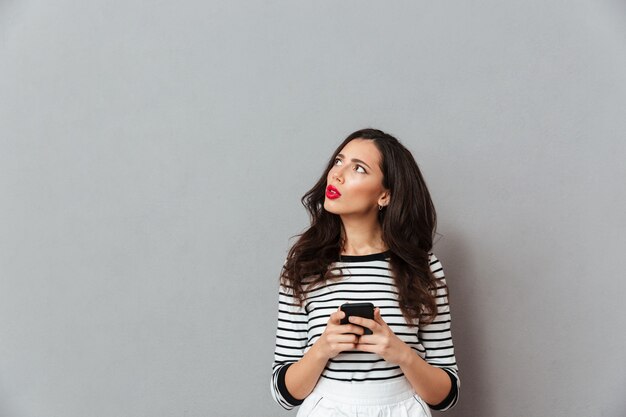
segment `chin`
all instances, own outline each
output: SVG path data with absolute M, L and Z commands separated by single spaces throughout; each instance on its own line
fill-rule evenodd
M 324 210 L 330 213 L 335 214 L 339 214 L 336 209 L 330 208 L 329 209 L 329 204 L 328 206 L 325 202 L 323 205 Z

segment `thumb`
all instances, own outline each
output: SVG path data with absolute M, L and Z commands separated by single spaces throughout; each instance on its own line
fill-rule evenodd
M 340 307 L 333 313 L 332 312 L 330 319 L 333 323 L 338 324 L 339 324 L 341 319 L 345 316 L 345 312 L 342 311 Z
M 379 307 L 376 307 L 374 311 L 374 320 L 380 324 L 385 324 L 384 320 L 382 318 Z

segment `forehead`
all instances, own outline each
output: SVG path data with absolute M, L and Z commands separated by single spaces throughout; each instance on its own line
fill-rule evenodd
M 344 155 L 346 159 L 350 160 L 354 158 L 362 160 L 375 170 L 379 165 L 381 156 L 379 151 L 373 141 L 365 139 L 353 139 L 341 149 L 340 153 Z

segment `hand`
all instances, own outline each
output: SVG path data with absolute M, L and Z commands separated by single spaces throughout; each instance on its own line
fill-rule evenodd
M 387 362 L 398 365 L 406 362 L 412 353 L 412 349 L 403 341 L 399 339 L 382 318 L 380 314 L 380 308 L 376 307 L 374 313 L 374 320 L 363 318 L 364 317 L 351 316 L 348 320 L 352 323 L 366 327 L 372 330 L 373 334 L 360 336 L 356 348 L 358 350 L 375 353 L 383 357 Z
M 320 351 L 325 358 L 329 359 L 334 357 L 343 351 L 353 349 L 356 347 L 360 336 L 364 334 L 364 328 L 351 324 L 340 324 L 340 321 L 346 314 L 338 308 L 335 312 L 331 314 L 323 333 L 315 344 L 319 346 Z

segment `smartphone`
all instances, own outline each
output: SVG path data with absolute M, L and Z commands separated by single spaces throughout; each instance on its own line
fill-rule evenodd
M 341 305 L 340 309 L 345 312 L 345 317 L 341 319 L 340 324 L 351 324 L 348 320 L 350 316 L 357 316 L 366 318 L 374 320 L 374 305 L 369 302 L 363 302 L 361 303 L 345 303 Z M 373 334 L 369 328 L 363 326 L 359 326 L 364 328 L 364 334 L 369 335 Z

